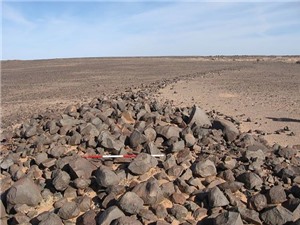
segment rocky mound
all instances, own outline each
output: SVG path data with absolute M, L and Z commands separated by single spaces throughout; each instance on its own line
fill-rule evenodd
M 130 225 L 141 224 L 214 224 L 218 225 L 263 224 L 273 225 L 290 224 L 300 224 L 300 156 L 297 147 L 266 146 L 264 139 L 248 133 L 240 133 L 237 120 L 227 117 L 221 117 L 214 112 L 206 113 L 199 107 L 176 108 L 170 103 L 160 104 L 150 95 L 152 89 L 147 91 L 127 92 L 119 96 L 104 97 L 95 99 L 88 104 L 68 106 L 62 114 L 51 112 L 35 116 L 14 131 L 5 133 L 2 138 L 1 161 L 1 224 L 81 224 L 86 225 L 101 224 Z M 136 158 L 122 158 L 101 160 L 84 158 L 89 155 L 106 155 L 137 154 Z M 164 157 L 156 158 L 151 154 L 164 154 Z

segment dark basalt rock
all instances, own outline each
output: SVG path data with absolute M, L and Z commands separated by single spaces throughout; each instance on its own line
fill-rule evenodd
M 122 197 L 119 203 L 120 204 L 120 208 L 127 213 L 132 214 L 138 214 L 141 209 L 143 208 L 144 203 L 143 199 L 141 199 L 138 195 L 133 192 L 126 192 Z
M 37 206 L 42 200 L 41 192 L 39 187 L 29 178 L 26 178 L 26 177 L 19 180 L 15 183 L 13 185 L 8 191 L 6 198 L 8 204 L 13 204 L 11 205 L 20 204 L 25 204 L 29 206 Z
M 128 168 L 132 173 L 141 175 L 147 172 L 152 168 L 156 167 L 157 163 L 158 163 L 156 159 L 150 155 L 145 153 L 141 153 L 129 164 Z
M 282 147 L 277 144 L 270 148 L 262 138 L 262 132 L 257 132 L 258 136 L 250 132 L 241 134 L 238 127 L 239 122 L 235 119 L 214 111 L 206 113 L 197 106 L 189 107 L 174 107 L 171 102 L 160 103 L 153 97 L 158 89 L 181 79 L 157 81 L 150 85 L 110 96 L 103 95 L 87 104 L 69 105 L 64 113 L 52 112 L 34 116 L 27 122 L 9 133 L 3 132 L 0 164 L 1 172 L 1 224 L 30 224 L 81 224 L 85 225 L 108 224 L 124 225 L 157 224 L 214 224 L 218 225 L 265 224 L 299 224 L 300 206 L 300 167 L 299 146 Z M 98 155 L 125 155 L 136 154 L 136 158 L 92 159 L 85 156 Z M 46 205 L 49 212 L 37 214 Z M 165 154 L 157 159 L 151 154 Z

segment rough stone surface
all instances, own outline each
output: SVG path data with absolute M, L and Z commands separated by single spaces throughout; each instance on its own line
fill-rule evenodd
M 32 126 L 28 127 L 25 131 L 24 136 L 27 138 L 29 138 L 36 135 L 37 133 L 37 131 L 36 126 Z
M 92 172 L 96 169 L 94 165 L 89 162 L 88 160 L 81 157 L 79 157 L 69 163 L 69 166 L 74 178 L 84 178 L 89 179 L 91 176 Z
M 176 162 L 176 160 L 174 156 L 173 155 L 169 155 L 165 158 L 167 159 L 163 162 L 163 165 L 165 169 L 166 170 L 167 170 L 176 165 L 177 165 Z
M 62 205 L 58 212 L 58 216 L 63 219 L 66 220 L 77 217 L 79 215 L 80 211 L 77 204 L 74 202 L 66 202 L 66 203 Z
M 147 139 L 146 138 L 140 131 L 136 130 L 134 130 L 130 136 L 129 140 L 130 144 L 130 145 L 132 148 L 136 148 L 139 144 L 141 144 L 145 143 Z
M 172 194 L 171 198 L 172 202 L 175 202 L 173 203 L 182 205 L 185 203 L 186 199 L 182 193 L 178 193 L 176 192 Z
M 108 208 L 103 212 L 101 213 L 97 221 L 99 225 L 100 224 L 105 225 L 110 225 L 112 221 L 124 216 L 126 215 L 116 206 L 113 206 Z
M 84 196 L 82 197 L 78 199 L 77 198 L 77 203 L 78 207 L 81 212 L 88 212 L 86 211 L 90 210 L 92 204 L 92 200 L 91 198 L 87 196 Z
M 171 209 L 171 211 L 170 209 L 172 215 L 177 219 L 183 219 L 187 216 L 188 212 L 188 211 L 184 206 L 177 204 L 175 204 Z
M 278 150 L 278 155 L 283 157 L 287 159 L 291 159 L 293 157 L 297 154 L 297 150 L 292 148 L 286 147 L 288 148 L 282 148 Z
M 263 182 L 261 178 L 256 174 L 252 172 L 245 172 L 238 176 L 237 178 L 240 182 L 244 183 L 245 187 L 249 189 L 252 189 L 256 187 L 260 187 L 261 186 Z
M 8 168 L 14 164 L 13 160 L 9 158 L 7 158 L 3 160 L 0 165 L 1 169 L 7 170 Z
M 167 139 L 170 139 L 171 137 L 175 137 L 179 138 L 180 128 L 179 128 L 175 126 L 158 126 L 156 129 L 157 134 L 162 136 Z
M 120 204 L 120 208 L 127 213 L 132 214 L 138 214 L 139 212 L 143 207 L 144 201 L 138 195 L 133 192 L 127 192 L 121 199 L 119 203 Z
M 129 164 L 128 168 L 132 173 L 137 174 L 143 174 L 147 172 L 152 168 L 154 168 L 157 164 L 158 163 L 156 159 L 150 155 L 145 153 L 141 153 Z
M 162 218 L 162 219 L 168 216 L 168 213 L 166 207 L 162 204 L 160 204 L 156 206 L 155 209 L 155 213 L 158 218 Z
M 185 145 L 184 141 L 182 140 L 183 141 L 178 141 L 172 144 L 171 147 L 171 151 L 173 152 L 177 152 L 184 149 Z
M 119 140 L 118 140 L 114 137 L 110 135 L 103 135 L 101 139 L 101 144 L 104 148 L 109 149 L 118 150 L 118 151 L 122 149 L 124 147 L 124 143 L 123 143 Z M 99 140 L 99 137 L 98 138 Z
M 254 210 L 260 211 L 266 207 L 267 207 L 267 199 L 265 195 L 259 194 L 255 194 L 257 195 L 252 196 L 249 201 L 249 204 L 251 209 L 256 209 Z
M 81 142 L 82 136 L 77 132 L 73 132 L 72 136 L 70 138 L 68 143 L 70 144 L 68 145 L 74 146 L 79 145 Z
M 141 183 L 136 186 L 135 187 L 132 191 L 136 193 L 140 198 L 142 198 L 145 203 L 146 204 L 150 205 L 154 205 L 160 203 L 163 199 L 163 193 L 159 185 L 157 180 L 153 178 L 150 178 L 148 181 L 144 182 Z
M 83 189 L 87 188 L 91 183 L 91 180 L 89 179 L 80 178 L 76 178 L 74 181 L 74 184 L 76 188 Z
M 245 151 L 244 155 L 245 159 L 249 160 L 248 161 L 260 159 L 258 160 L 264 160 L 265 158 L 265 153 L 260 149 L 256 150 L 249 150 Z
M 35 161 L 37 165 L 39 165 L 48 159 L 48 157 L 47 153 L 40 153 L 36 156 Z
M 175 191 L 174 184 L 172 182 L 168 182 L 163 184 L 162 183 L 161 188 L 162 192 L 164 196 L 168 196 L 167 197 L 172 195 Z
M 42 221 L 40 221 L 39 225 L 55 225 L 53 224 L 61 225 L 63 224 L 62 221 L 59 216 L 53 213 L 49 213 Z
M 109 168 L 105 166 L 101 166 L 96 172 L 96 180 L 99 185 L 103 187 L 107 187 L 118 184 L 120 180 L 120 179 L 116 173 L 112 170 Z
M 41 192 L 38 186 L 29 178 L 23 178 L 21 179 L 15 183 L 13 185 L 9 190 L 7 194 L 7 202 L 14 205 L 17 204 L 25 204 L 29 206 L 37 206 L 42 200 Z
M 278 204 L 283 202 L 286 201 L 286 194 L 283 187 L 279 185 L 272 187 L 269 191 L 268 195 L 270 202 L 270 203 L 274 204 Z
M 249 223 L 257 225 L 261 225 L 262 223 L 262 222 L 259 217 L 259 213 L 254 210 L 246 209 L 248 208 L 242 208 L 242 206 L 239 210 L 242 219 Z
M 276 206 L 278 207 L 273 207 L 268 209 L 262 213 L 261 214 L 261 219 L 268 225 L 282 225 L 287 223 L 293 221 L 293 217 L 292 213 L 288 210 L 281 206 Z
M 192 109 L 192 111 L 189 118 L 189 122 L 188 123 L 192 125 L 193 124 L 195 123 L 198 126 L 203 127 L 210 127 L 211 125 L 211 123 L 207 115 L 204 110 L 203 110 L 195 105 L 194 105 Z
M 54 186 L 57 189 L 55 190 L 61 191 L 65 190 L 68 186 L 70 181 L 70 177 L 69 174 L 64 171 L 60 171 L 54 176 L 56 177 L 54 177 L 52 182 Z
M 235 168 L 237 162 L 236 159 L 233 158 L 229 156 L 225 156 L 227 157 L 224 157 L 222 165 L 223 168 L 232 170 L 233 169 Z
M 147 223 L 156 221 L 157 219 L 156 215 L 150 210 L 146 209 L 142 209 L 139 214 L 139 216 L 141 216 L 144 223 Z
M 208 196 L 208 200 L 210 207 L 216 207 L 225 206 L 229 204 L 229 202 L 228 200 L 223 193 L 218 187 L 213 187 L 209 192 Z
M 243 223 L 240 214 L 236 212 L 229 212 L 228 211 L 219 215 L 215 218 L 214 223 L 216 225 L 243 225 Z
M 221 119 L 216 119 L 213 124 L 213 127 L 216 129 L 220 129 L 222 130 L 225 137 L 227 141 L 231 142 L 235 140 L 238 136 L 239 135 L 239 131 L 233 123 L 227 120 Z
M 142 223 L 136 219 L 131 217 L 126 216 L 122 216 L 124 217 L 121 217 L 117 219 L 113 222 L 113 225 L 142 225 Z
M 162 153 L 157 147 L 154 143 L 155 142 L 150 142 L 149 144 L 148 142 L 145 148 L 148 154 L 152 155 L 155 154 L 162 154 Z
M 96 225 L 96 214 L 94 210 L 89 210 L 91 211 L 88 211 L 82 215 L 79 221 L 79 224 L 86 225 Z
M 49 154 L 54 157 L 57 158 L 61 157 L 67 150 L 68 149 L 64 146 L 56 146 L 54 147 L 49 150 Z
M 204 160 L 206 161 L 200 161 L 195 164 L 193 169 L 193 173 L 202 177 L 206 177 L 216 175 L 217 173 L 217 171 L 215 165 L 212 161 L 208 160 Z
M 196 142 L 196 140 L 194 136 L 192 135 L 194 134 L 188 133 L 184 135 L 184 139 L 187 147 L 192 147 Z
M 0 201 L 0 218 L 3 218 L 7 216 L 6 210 L 4 205 L 1 199 Z

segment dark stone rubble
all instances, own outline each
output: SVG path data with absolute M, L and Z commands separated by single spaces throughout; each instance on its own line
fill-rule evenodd
M 14 130 L 3 132 L 0 163 L 1 173 L 1 224 L 114 224 L 118 225 L 133 224 L 264 224 L 270 225 L 299 224 L 300 216 L 300 151 L 296 146 L 282 147 L 278 145 L 270 146 L 259 136 L 249 133 L 241 133 L 236 121 L 226 119 L 215 112 L 205 112 L 198 106 L 179 108 L 174 107 L 171 102 L 159 103 L 155 98 L 155 92 L 170 81 L 160 81 L 140 91 L 129 90 L 118 96 L 103 96 L 92 100 L 89 104 L 71 105 L 62 113 L 48 112 L 42 115 L 36 115 Z M 138 154 L 135 159 L 118 158 L 114 159 L 87 159 L 82 156 L 97 154 Z M 164 157 L 154 158 L 150 154 L 164 154 Z

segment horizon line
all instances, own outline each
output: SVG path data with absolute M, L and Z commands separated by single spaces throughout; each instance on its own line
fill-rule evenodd
M 1 62 L 10 61 L 25 61 L 54 60 L 78 59 L 103 59 L 132 58 L 203 58 L 220 57 L 224 57 L 228 58 L 233 57 L 267 57 L 271 58 L 276 57 L 300 57 L 300 54 L 284 54 L 278 55 L 272 54 L 268 55 L 262 54 L 253 55 L 247 54 L 237 54 L 233 55 L 165 55 L 142 56 L 144 55 L 138 56 L 93 56 L 89 57 L 89 56 L 84 57 L 77 56 L 79 57 L 64 57 L 46 58 L 26 59 L 2 59 L 0 60 Z

